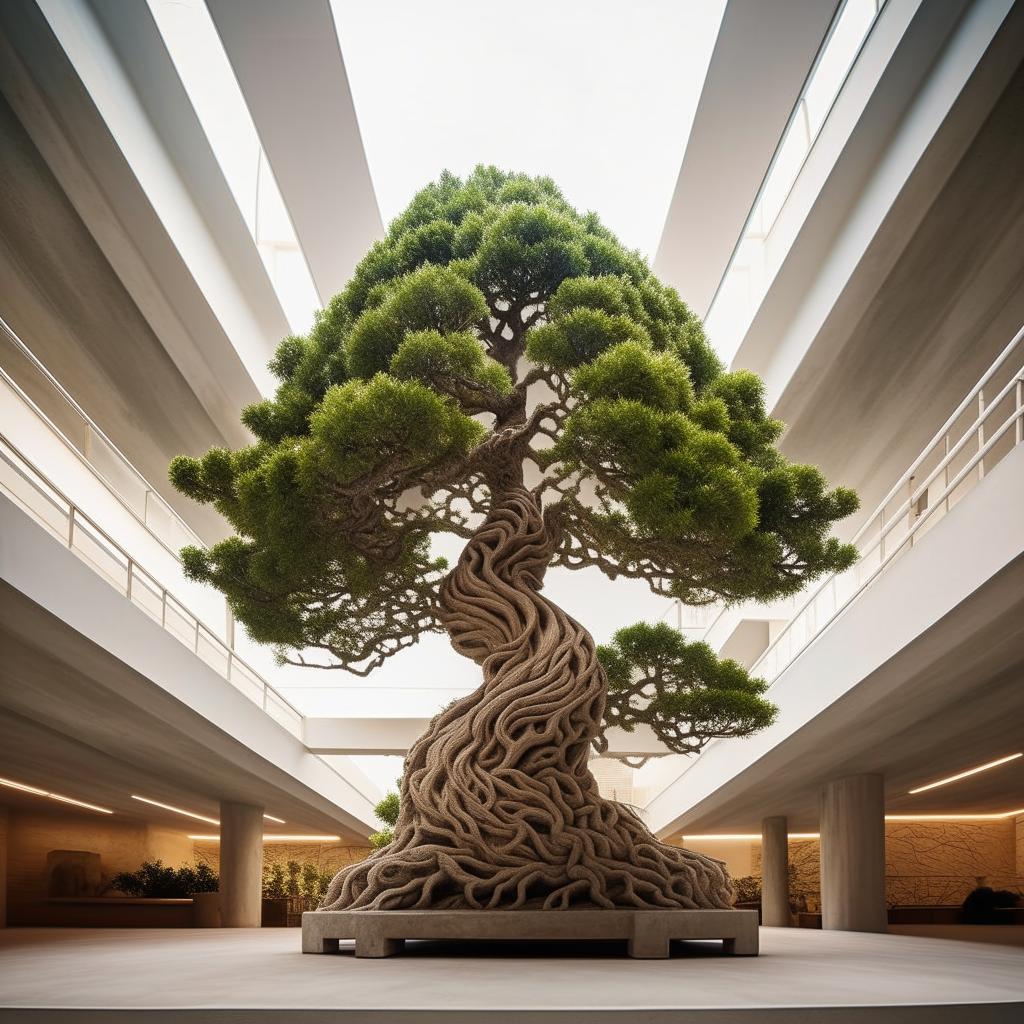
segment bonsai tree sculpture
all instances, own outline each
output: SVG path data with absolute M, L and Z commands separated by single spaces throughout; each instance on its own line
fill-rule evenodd
M 393 840 L 333 878 L 323 908 L 728 907 L 732 888 L 720 862 L 658 842 L 632 810 L 600 797 L 587 760 L 606 723 L 650 722 L 672 750 L 695 751 L 712 736 L 748 734 L 772 720 L 761 682 L 662 627 L 633 626 L 600 655 L 586 629 L 541 593 L 548 568 L 597 569 L 610 578 L 642 579 L 656 594 L 693 604 L 791 595 L 820 573 L 849 566 L 854 552 L 829 537 L 830 525 L 857 507 L 850 490 L 829 490 L 817 469 L 788 463 L 774 448 L 782 425 L 765 414 L 760 381 L 751 373 L 724 373 L 692 311 L 591 215 L 577 215 L 550 180 L 478 168 L 465 182 L 449 174 L 422 190 L 360 263 L 346 289 L 320 313 L 308 337 L 285 338 L 270 366 L 281 382 L 275 398 L 247 407 L 242 418 L 258 439 L 251 447 L 174 460 L 170 477 L 183 492 L 220 509 L 238 533 L 207 551 L 185 549 L 186 571 L 222 590 L 254 639 L 278 645 L 281 660 L 367 673 L 429 631 L 446 632 L 456 651 L 481 665 L 482 686 L 439 713 L 407 756 Z M 430 537 L 450 533 L 466 542 L 453 569 L 431 554 Z

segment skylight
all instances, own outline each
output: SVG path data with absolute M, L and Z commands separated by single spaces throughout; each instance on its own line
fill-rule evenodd
M 321 305 L 285 206 L 245 102 L 204 0 L 148 0 L 151 12 L 199 120 L 256 245 L 291 329 L 300 333 L 311 327 L 314 311 Z
M 401 211 L 417 189 L 446 169 L 464 175 L 478 162 L 553 177 L 576 208 L 595 210 L 624 243 L 650 257 L 657 246 L 723 11 L 724 0 L 671 4 L 655 0 L 633 2 L 524 0 L 514 6 L 470 0 L 441 0 L 428 4 L 407 0 L 332 0 L 335 20 L 372 175 L 385 222 Z
M 788 236 L 775 230 L 782 211 L 825 122 L 886 0 L 844 0 L 784 133 L 728 267 L 705 318 L 707 332 L 719 354 L 727 363 L 734 357 L 789 248 L 795 227 L 791 225 Z

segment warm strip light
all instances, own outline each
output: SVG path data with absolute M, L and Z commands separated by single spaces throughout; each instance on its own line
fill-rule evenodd
M 137 795 L 131 795 L 132 799 L 144 803 L 214 825 L 220 825 L 218 820 L 176 806 L 170 805 L 144 797 Z
M 681 837 L 683 841 L 761 841 L 762 837 L 758 832 L 748 834 L 686 834 Z M 819 833 L 789 833 L 787 839 L 794 840 L 819 838 Z
M 35 795 L 46 797 L 64 803 L 81 807 L 101 813 L 108 814 L 115 813 L 110 809 L 106 808 L 59 794 L 4 778 L 0 778 L 0 785 Z
M 263 834 L 263 843 L 302 842 L 333 842 L 340 841 L 340 835 L 296 835 L 274 834 Z M 208 835 L 188 835 L 189 839 L 200 841 L 220 841 L 221 836 L 214 834 Z
M 886 821 L 919 821 L 923 820 L 942 821 L 971 820 L 1000 820 L 1024 814 L 1024 809 L 996 813 L 946 813 L 924 814 L 886 815 Z
M 219 819 L 215 819 L 171 805 L 165 804 L 151 799 L 136 795 L 132 795 L 132 799 L 142 802 L 193 818 L 214 825 L 220 825 Z M 268 820 L 278 824 L 285 824 L 284 820 L 268 814 L 264 814 L 263 817 Z
M 1010 762 L 1024 756 L 1024 751 L 1012 754 L 951 776 L 908 791 L 911 794 L 916 794 L 949 784 Z
M 1024 808 L 1005 812 L 993 813 L 946 813 L 924 814 L 897 814 L 885 815 L 885 821 L 972 821 L 999 820 L 1024 815 Z M 683 841 L 761 841 L 762 835 L 754 833 L 747 834 L 684 834 L 679 838 Z M 789 833 L 787 839 L 813 839 L 820 838 L 820 833 Z

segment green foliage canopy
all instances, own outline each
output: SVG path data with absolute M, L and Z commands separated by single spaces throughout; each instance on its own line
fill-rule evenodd
M 285 338 L 270 365 L 280 383 L 275 397 L 247 407 L 242 417 L 257 439 L 249 448 L 174 459 L 170 478 L 180 490 L 221 510 L 238 534 L 208 550 L 185 549 L 186 572 L 219 588 L 255 639 L 278 645 L 284 660 L 307 664 L 303 651 L 322 651 L 322 665 L 366 674 L 427 631 L 438 631 L 437 587 L 446 566 L 429 552 L 435 532 L 468 538 L 507 487 L 530 486 L 543 505 L 553 565 L 641 579 L 656 593 L 692 604 L 778 597 L 794 593 L 820 574 L 850 565 L 856 553 L 829 535 L 832 524 L 856 509 L 856 496 L 847 489 L 830 490 L 818 469 L 788 462 L 774 447 L 783 426 L 765 413 L 762 382 L 750 372 L 726 372 L 710 347 L 699 320 L 674 291 L 657 280 L 640 256 L 623 248 L 594 215 L 575 212 L 551 181 L 479 167 L 465 181 L 446 173 L 419 193 L 357 267 L 347 287 L 322 310 L 308 336 Z
M 618 726 L 631 733 L 639 722 L 650 726 L 658 740 L 675 753 L 698 754 L 712 737 L 746 737 L 774 723 L 778 709 L 763 696 L 768 684 L 750 676 L 742 666 L 729 659 L 719 660 L 707 644 L 687 642 L 680 633 L 663 622 L 653 625 L 640 623 L 617 631 L 611 644 L 598 646 L 598 654 L 608 676 L 609 696 L 605 713 L 605 726 Z M 608 748 L 603 733 L 597 747 L 602 752 Z

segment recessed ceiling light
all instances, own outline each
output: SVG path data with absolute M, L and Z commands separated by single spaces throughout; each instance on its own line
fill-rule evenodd
M 748 834 L 685 834 L 680 838 L 684 841 L 761 841 L 762 837 L 760 833 L 750 833 Z M 818 838 L 820 833 L 789 833 L 787 838 L 791 840 Z
M 64 803 L 106 814 L 115 813 L 110 809 L 39 788 L 0 777 L 0 785 L 13 789 L 48 798 Z
M 132 799 L 198 820 L 214 825 L 219 825 L 219 821 L 215 819 L 185 809 L 133 794 Z
M 1024 756 L 1024 752 L 1018 752 L 981 765 L 959 773 L 910 790 L 908 794 L 916 794 L 952 783 L 965 778 L 1012 761 Z
M 302 842 L 336 842 L 340 840 L 340 835 L 299 835 L 277 834 L 263 834 L 263 843 Z M 220 841 L 220 836 L 216 834 L 196 834 L 187 836 L 189 839 L 201 841 Z
M 137 795 L 132 795 L 132 799 L 199 820 L 214 825 L 220 825 L 219 820 L 194 812 Z M 285 824 L 284 820 L 268 814 L 262 816 L 267 820 L 280 824 Z
M 885 821 L 995 821 L 1024 815 L 1024 808 L 1004 812 L 992 813 L 955 813 L 889 814 L 885 815 Z M 762 837 L 759 833 L 729 834 L 684 834 L 679 837 L 683 841 L 761 841 Z M 820 837 L 820 833 L 788 833 L 788 839 L 815 839 Z

